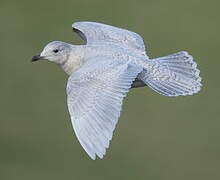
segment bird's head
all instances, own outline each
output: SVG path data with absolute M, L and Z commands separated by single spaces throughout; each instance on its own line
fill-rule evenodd
M 32 62 L 34 62 L 42 59 L 46 59 L 51 62 L 58 63 L 56 64 L 61 64 L 65 63 L 69 56 L 71 51 L 71 45 L 60 41 L 54 41 L 49 43 L 44 47 L 44 48 L 40 55 L 33 56 L 32 58 Z

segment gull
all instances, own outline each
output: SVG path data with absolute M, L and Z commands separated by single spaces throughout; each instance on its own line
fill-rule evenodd
M 165 96 L 183 96 L 195 94 L 201 90 L 201 81 L 200 72 L 197 68 L 197 64 L 193 61 L 193 57 L 185 51 L 181 51 L 167 56 L 151 59 L 148 57 L 144 42 L 141 36 L 134 32 L 113 26 L 95 22 L 77 22 L 72 25 L 73 31 L 77 33 L 86 43 L 86 45 L 74 45 L 59 41 L 54 41 L 47 44 L 39 55 L 32 57 L 32 62 L 44 59 L 57 64 L 69 75 L 66 91 L 67 95 L 67 103 L 72 125 L 79 142 L 89 156 L 94 160 L 97 156 L 102 159 L 105 154 L 111 140 L 122 109 L 123 100 L 130 88 L 141 87 L 145 86 L 149 87 L 158 93 Z

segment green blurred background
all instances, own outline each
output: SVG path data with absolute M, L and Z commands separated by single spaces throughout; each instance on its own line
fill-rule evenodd
M 0 95 L 0 180 L 7 180 L 58 180 L 62 179 L 83 180 L 111 180 L 116 179 L 137 180 L 220 180 L 220 122 L 219 113 L 220 109 L 219 96 L 220 86 L 218 73 L 220 68 L 219 45 L 220 15 L 219 11 L 220 1 L 214 0 L 128 0 L 124 1 L 108 0 L 39 0 L 35 1 L 27 0 L 0 0 L 0 80 L 1 84 Z M 158 57 L 184 50 L 188 51 L 194 56 L 203 77 L 203 89 L 198 95 L 183 97 L 170 98 L 159 95 L 148 88 L 132 89 L 124 102 L 123 110 L 110 147 L 104 160 L 91 161 L 78 142 L 73 132 L 67 109 L 65 92 L 67 76 L 60 68 L 45 61 L 33 64 L 29 61 L 32 56 L 38 54 L 49 41 L 58 40 L 76 44 L 83 42 L 71 31 L 71 23 L 82 20 L 101 22 L 133 30 L 144 37 L 150 57 Z

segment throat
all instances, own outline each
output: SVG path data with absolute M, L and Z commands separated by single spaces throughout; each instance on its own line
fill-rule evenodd
M 65 72 L 69 75 L 70 75 L 80 68 L 84 62 L 84 50 L 83 46 L 73 46 L 72 50 L 70 51 L 72 51 L 65 62 L 60 65 L 61 67 L 64 71 Z
M 82 63 L 81 61 L 72 61 L 68 60 L 68 61 L 61 65 L 61 66 L 64 71 L 65 72 L 69 75 L 70 75 L 81 67 Z

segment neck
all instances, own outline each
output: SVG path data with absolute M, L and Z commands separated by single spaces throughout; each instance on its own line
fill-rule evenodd
M 72 45 L 71 50 L 71 52 L 66 61 L 60 65 L 64 71 L 65 72 L 69 75 L 70 75 L 81 67 L 84 62 L 84 58 L 83 60 L 84 54 L 84 46 L 80 45 Z

